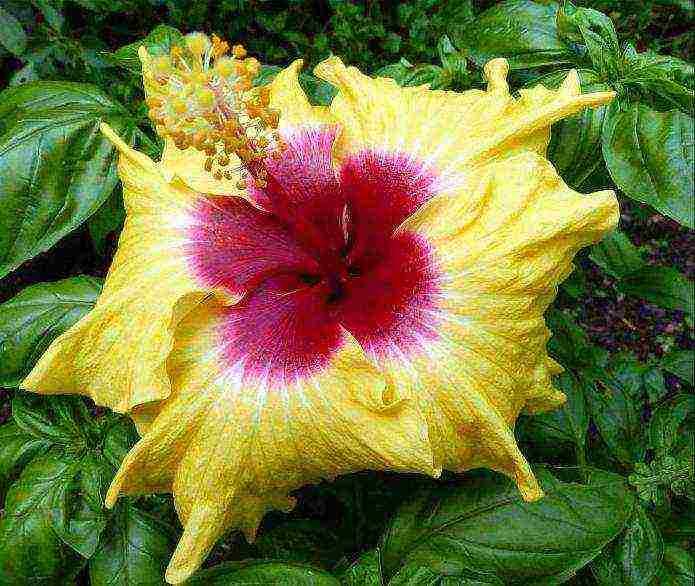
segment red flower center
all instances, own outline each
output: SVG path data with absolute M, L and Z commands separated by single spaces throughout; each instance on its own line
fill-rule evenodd
M 210 197 L 197 207 L 190 232 L 189 258 L 197 275 L 206 285 L 244 295 L 242 301 L 228 309 L 220 334 L 229 368 L 239 369 L 245 375 L 288 384 L 323 367 L 341 346 L 347 329 L 370 354 L 408 353 L 435 336 L 436 308 L 440 277 L 429 245 L 422 237 L 396 228 L 434 193 L 436 177 L 419 162 L 401 154 L 366 150 L 347 157 L 336 173 L 331 156 L 335 133 L 334 128 L 306 129 L 287 137 L 288 148 L 281 159 L 270 164 L 266 188 L 250 193 L 257 206 L 235 197 Z

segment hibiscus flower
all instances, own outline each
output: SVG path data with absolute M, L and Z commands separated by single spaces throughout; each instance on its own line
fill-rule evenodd
M 506 81 L 507 63 L 500 58 L 486 64 L 487 89 L 457 93 L 420 87 L 402 88 L 390 79 L 370 78 L 332 56 L 314 70 L 339 90 L 329 107 L 312 107 L 297 81 L 301 60 L 287 67 L 266 89 L 251 87 L 259 65 L 237 46 L 228 57 L 226 43 L 197 34 L 169 55 L 151 56 L 140 50 L 150 113 L 166 143 L 159 163 L 126 145 L 106 124 L 101 129 L 117 148 L 127 218 L 103 292 L 92 312 L 54 342 L 22 386 L 40 393 L 80 393 L 133 418 L 142 437 L 123 461 L 106 497 L 110 507 L 120 494 L 172 492 L 184 530 L 165 576 L 171 584 L 183 582 L 198 568 L 217 539 L 232 527 L 252 538 L 265 511 L 292 509 L 290 491 L 304 484 L 367 468 L 429 474 L 486 467 L 513 477 L 526 501 L 543 495 L 513 436 L 514 421 L 522 410 L 533 413 L 561 406 L 565 396 L 550 381 L 561 369 L 545 352 L 549 332 L 543 317 L 580 248 L 598 240 L 618 223 L 618 205 L 612 191 L 581 195 L 565 185 L 545 156 L 551 124 L 580 110 L 611 101 L 612 92 L 582 94 L 575 71 L 554 92 L 540 86 L 511 95 Z

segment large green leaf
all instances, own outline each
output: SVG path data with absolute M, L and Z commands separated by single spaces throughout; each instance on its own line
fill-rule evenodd
M 393 79 L 401 86 L 416 86 L 425 84 L 429 84 L 433 89 L 437 89 L 441 87 L 445 72 L 443 68 L 439 66 L 431 64 L 414 65 L 403 59 L 398 63 L 388 65 L 378 70 L 375 75 L 382 77 L 389 77 Z
M 13 421 L 0 426 L 0 501 L 7 485 L 18 471 L 35 456 L 45 451 L 51 445 L 47 440 L 34 437 L 22 429 Z
M 624 532 L 592 562 L 591 567 L 592 572 L 600 586 L 648 586 L 660 570 L 664 547 L 662 538 L 657 527 L 641 506 L 637 505 L 633 516 L 627 525 Z
M 151 31 L 145 39 L 122 47 L 111 55 L 111 59 L 115 64 L 125 68 L 134 74 L 140 75 L 142 70 L 141 63 L 138 55 L 138 51 L 141 46 L 145 47 L 151 55 L 168 54 L 171 50 L 173 46 L 185 47 L 182 33 L 175 28 L 165 25 L 158 25 Z
M 649 423 L 649 440 L 650 446 L 657 456 L 664 455 L 680 447 L 690 440 L 689 434 L 695 434 L 695 396 L 688 394 L 680 394 L 670 401 L 660 406 L 655 410 Z
M 11 387 L 18 386 L 53 340 L 84 316 L 94 305 L 101 289 L 101 280 L 93 277 L 79 276 L 51 283 L 40 283 L 27 288 L 10 300 L 0 305 L 0 386 Z
M 106 525 L 106 515 L 104 509 L 103 498 L 112 476 L 112 471 L 92 453 L 86 453 L 76 463 L 75 474 L 67 481 L 59 483 L 54 488 L 49 513 L 53 530 L 63 541 L 83 557 L 90 558 L 96 551 L 100 535 Z
M 257 586 L 261 584 L 275 584 L 285 586 L 339 586 L 340 582 L 330 574 L 307 565 L 286 562 L 266 560 L 252 560 L 248 561 L 224 563 L 207 570 L 196 573 L 185 585 L 190 586 Z
M 499 475 L 461 481 L 454 485 L 431 490 L 414 497 L 401 508 L 392 520 L 381 542 L 382 562 L 386 577 L 390 578 L 407 566 L 424 567 L 444 576 L 454 576 L 469 572 L 498 579 L 510 584 L 557 584 L 593 559 L 623 528 L 633 509 L 634 500 L 620 477 L 608 474 L 588 485 L 562 483 L 543 469 L 536 471 L 546 493 L 544 498 L 532 503 L 523 502 L 514 483 Z
M 645 266 L 645 264 L 640 255 L 638 250 L 624 233 L 618 231 L 614 231 L 609 234 L 599 243 L 592 247 L 590 255 L 590 259 L 602 268 L 605 272 L 618 279 L 638 270 Z
M 695 315 L 694 298 L 695 293 L 693 283 L 686 278 L 683 274 L 671 267 L 651 266 L 646 266 L 625 276 L 618 282 L 618 289 L 626 294 L 640 298 L 664 308 L 681 310 L 690 316 Z
M 131 141 L 134 125 L 126 110 L 93 86 L 67 82 L 32 82 L 8 89 L 0 94 L 0 183 L 3 187 L 0 193 L 0 279 L 25 261 L 48 249 L 63 237 L 80 226 L 99 208 L 112 192 L 117 182 L 115 149 L 99 132 L 99 122 L 107 121 L 126 142 Z
M 429 567 L 415 564 L 408 564 L 400 569 L 396 575 L 391 578 L 387 584 L 391 586 L 504 586 L 505 582 L 493 574 L 483 574 L 466 570 L 457 571 L 453 574 L 438 572 Z
M 693 65 L 675 57 L 666 55 L 660 55 L 649 50 L 638 53 L 633 46 L 628 44 L 625 48 L 623 58 L 625 65 L 625 70 L 620 80 L 620 84 L 628 88 L 634 87 L 648 100 L 657 105 L 657 109 L 669 109 L 674 107 L 678 108 L 687 114 L 691 114 L 693 110 L 695 75 Z
M 21 56 L 25 51 L 27 44 L 27 37 L 20 23 L 15 17 L 0 6 L 0 45 L 4 46 L 8 51 L 16 56 Z
M 659 406 L 654 412 L 649 423 L 649 445 L 652 457 L 650 463 L 640 462 L 635 465 L 635 472 L 629 476 L 629 482 L 635 487 L 638 494 L 644 501 L 659 504 L 666 504 L 668 491 L 695 500 L 695 484 L 693 480 L 693 469 L 695 465 L 695 397 L 687 394 L 680 394 L 670 401 Z
M 122 194 L 120 189 L 116 189 L 106 201 L 92 217 L 89 221 L 88 226 L 90 235 L 96 251 L 98 254 L 103 256 L 107 250 L 108 238 L 113 234 L 121 230 L 125 220 L 125 211 Z
M 71 396 L 54 396 L 46 397 L 26 392 L 17 392 L 12 400 L 12 411 L 13 419 L 21 429 L 35 438 L 47 440 L 52 444 L 70 448 L 74 452 L 80 452 L 86 450 L 94 442 L 96 434 L 96 425 L 89 420 L 90 416 L 81 397 Z
M 8 492 L 4 514 L 0 523 L 0 583 L 16 586 L 32 586 L 44 584 L 50 586 L 68 581 L 80 568 L 76 554 L 65 547 L 53 529 L 50 515 L 57 487 L 70 482 L 75 473 L 76 467 L 75 459 L 59 452 L 51 452 L 41 457 L 34 459 L 24 470 L 19 479 Z
M 693 197 L 695 165 L 693 150 L 693 117 L 679 111 L 657 112 L 643 104 L 635 103 L 623 110 L 617 101 L 610 106 L 604 123 L 602 140 L 603 154 L 610 174 L 617 186 L 631 198 L 650 205 L 660 212 L 691 228 L 695 226 L 695 211 Z
M 644 366 L 637 362 L 631 355 L 615 356 L 606 372 L 597 375 L 596 390 L 586 395 L 592 418 L 613 456 L 626 465 L 630 465 L 643 459 L 647 447 L 647 443 L 641 418 L 641 408 L 646 392 L 644 385 Z
M 690 553 L 679 547 L 674 545 L 670 545 L 665 547 L 662 567 L 659 574 L 656 584 L 660 586 L 691 586 L 695 581 L 695 561 Z
M 338 537 L 330 530 L 317 521 L 305 519 L 292 519 L 261 533 L 256 540 L 255 545 L 261 557 L 272 559 L 295 562 L 303 562 L 322 567 L 331 568 L 341 556 L 342 550 Z
M 346 568 L 342 569 L 338 575 L 340 581 L 343 586 L 382 586 L 384 583 L 381 573 L 380 558 L 380 553 L 378 549 L 374 549 L 364 553 L 356 560 Z
M 548 327 L 552 330 L 553 335 L 548 345 L 549 350 L 552 356 L 568 369 L 600 369 L 608 363 L 608 354 L 605 350 L 590 343 L 584 331 L 566 313 L 558 311 L 550 311 L 546 316 Z
M 509 0 L 495 5 L 482 13 L 472 25 L 468 23 L 462 30 L 451 29 L 452 36 L 460 49 L 468 52 L 477 65 L 481 66 L 490 59 L 504 57 L 508 60 L 511 69 L 522 69 L 534 67 L 572 63 L 576 56 L 568 45 L 564 43 L 558 35 L 556 24 L 556 16 L 559 5 L 555 2 L 536 2 L 528 0 Z
M 593 386 L 579 376 L 567 371 L 556 378 L 555 383 L 558 389 L 563 391 L 567 397 L 567 401 L 561 408 L 548 412 L 534 415 L 526 419 L 523 427 L 524 437 L 535 444 L 540 444 L 557 449 L 558 441 L 572 444 L 580 451 L 584 449 L 586 435 L 589 423 L 585 395 L 593 391 Z
M 662 368 L 667 371 L 677 376 L 691 385 L 695 385 L 695 368 L 694 364 L 695 354 L 692 350 L 676 350 L 668 353 L 662 360 Z
M 164 575 L 172 550 L 172 542 L 171 537 L 156 520 L 146 513 L 134 507 L 128 499 L 121 499 L 109 520 L 107 527 L 101 537 L 99 547 L 89 563 L 89 573 L 92 586 L 155 586 L 164 585 Z
M 561 38 L 583 45 L 594 69 L 603 79 L 615 79 L 618 75 L 621 67 L 619 42 L 615 28 L 610 18 L 601 12 L 590 8 L 576 7 L 569 1 L 565 1 L 562 8 L 558 11 L 557 18 L 558 31 Z
M 104 437 L 103 448 L 103 454 L 105 458 L 114 469 L 118 469 L 128 451 L 134 446 L 138 439 L 138 435 L 134 425 L 131 419 L 125 416 L 115 415 L 113 419 L 109 424 Z
M 551 139 L 548 149 L 548 157 L 564 180 L 575 189 L 581 188 L 593 175 L 604 171 L 603 158 L 595 156 L 600 147 L 603 123 L 607 106 L 603 106 L 596 108 L 588 108 L 552 126 Z M 580 68 L 579 73 L 583 92 L 596 92 L 610 90 L 609 86 L 600 80 L 594 71 Z M 567 75 L 568 69 L 532 80 L 533 85 L 539 83 L 551 88 L 557 88 Z

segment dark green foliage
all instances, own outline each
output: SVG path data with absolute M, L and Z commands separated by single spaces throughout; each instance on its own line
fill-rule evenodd
M 329 105 L 337 90 L 311 74 L 311 67 L 332 53 L 372 74 L 391 77 L 404 86 L 430 84 L 431 88 L 458 91 L 484 87 L 483 64 L 492 57 L 507 57 L 513 90 L 541 83 L 555 89 L 572 69 L 578 70 L 583 91 L 616 91 L 612 105 L 587 111 L 554 125 L 548 155 L 567 184 L 578 190 L 617 189 L 623 213 L 621 228 L 579 256 L 576 267 L 547 316 L 551 355 L 567 369 L 554 381 L 569 399 L 559 410 L 520 419 L 517 432 L 525 453 L 536 463 L 547 497 L 535 503 L 523 503 L 511 482 L 493 472 L 472 472 L 433 480 L 403 475 L 362 472 L 297 490 L 298 506 L 291 514 L 267 514 L 254 545 L 234 533 L 223 538 L 211 555 L 210 564 L 187 583 L 194 585 L 271 584 L 372 586 L 547 584 L 692 585 L 695 569 L 689 548 L 695 535 L 692 252 L 687 258 L 687 227 L 693 228 L 693 39 L 688 35 L 695 13 L 692 0 L 420 0 L 389 2 L 336 0 L 273 2 L 238 0 L 5 0 L 0 8 L 0 60 L 5 90 L 0 93 L 0 386 L 12 389 L 0 398 L 0 584 L 160 585 L 180 529 L 170 497 L 121 498 L 113 510 L 105 510 L 102 499 L 117 467 L 138 438 L 132 423 L 77 397 L 36 397 L 16 389 L 50 343 L 93 308 L 125 218 L 113 149 L 96 130 L 102 120 L 150 156 L 158 157 L 162 147 L 146 116 L 137 49 L 144 44 L 152 54 L 169 50 L 185 33 L 200 29 L 243 44 L 264 64 L 255 84 L 269 83 L 283 65 L 298 57 L 306 61 L 300 82 L 314 104 Z M 617 352 L 582 318 L 585 305 L 606 299 L 664 313 L 677 327 L 651 334 L 658 350 Z M 643 237 L 653 224 L 670 227 L 669 234 Z M 638 329 L 632 315 L 619 322 L 621 330 Z

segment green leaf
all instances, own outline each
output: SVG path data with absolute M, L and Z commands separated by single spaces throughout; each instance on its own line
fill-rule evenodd
M 695 353 L 691 350 L 675 350 L 668 353 L 662 360 L 661 365 L 663 369 L 677 376 L 691 385 L 695 385 L 695 368 L 694 363 Z
M 683 495 L 695 501 L 693 457 L 695 456 L 692 449 L 692 444 L 684 447 L 676 457 L 669 455 L 658 455 L 648 464 L 642 462 L 635 465 L 635 471 L 628 478 L 630 484 L 635 487 L 637 494 L 643 501 L 659 506 L 668 505 L 668 490 L 677 495 Z
M 411 86 L 417 86 L 427 84 L 434 88 L 438 87 L 445 71 L 441 67 L 429 64 L 419 65 L 413 65 L 403 58 L 400 63 L 385 66 L 376 72 L 376 76 L 381 77 L 389 77 L 395 80 L 399 85 L 404 87 Z
M 55 31 L 60 32 L 62 29 L 64 22 L 64 18 L 62 14 L 51 5 L 50 0 L 32 0 L 32 4 L 42 13 L 47 22 Z
M 584 331 L 565 313 L 551 309 L 546 316 L 546 321 L 553 334 L 548 346 L 551 355 L 567 368 L 576 369 L 588 368 L 597 369 L 607 364 L 609 354 L 604 350 L 590 343 Z
M 80 569 L 77 555 L 64 546 L 52 528 L 50 514 L 52 501 L 57 487 L 70 481 L 75 472 L 75 459 L 58 452 L 51 452 L 32 461 L 24 470 L 19 479 L 8 492 L 4 514 L 0 523 L 0 583 L 16 586 L 54 585 L 69 581 Z
M 48 249 L 63 237 L 83 224 L 103 203 L 113 190 L 117 182 L 115 149 L 99 132 L 99 122 L 107 121 L 126 142 L 132 141 L 133 123 L 126 110 L 93 86 L 64 82 L 32 82 L 8 89 L 0 94 L 0 182 L 3 186 L 0 196 L 0 279 L 27 260 Z
M 653 405 L 657 403 L 667 395 L 669 391 L 666 385 L 663 373 L 660 369 L 655 366 L 651 366 L 646 368 L 643 374 L 644 383 L 650 403 Z
M 655 410 L 649 423 L 649 442 L 656 455 L 665 455 L 689 440 L 686 431 L 692 430 L 695 423 L 695 396 L 688 394 L 680 394 L 668 403 L 661 405 Z
M 593 246 L 590 253 L 589 258 L 603 269 L 607 273 L 612 276 L 619 279 L 644 267 L 645 263 L 642 259 L 638 250 L 624 233 L 617 231 L 613 231 L 606 236 L 601 242 Z
M 52 528 L 61 539 L 83 557 L 90 558 L 96 551 L 100 535 L 106 525 L 106 515 L 104 510 L 103 497 L 112 477 L 112 471 L 90 453 L 85 455 L 77 462 L 74 475 L 69 481 L 65 481 L 54 488 L 49 511 Z
M 115 64 L 124 68 L 136 75 L 141 75 L 142 71 L 141 63 L 138 55 L 138 51 L 141 46 L 145 47 L 151 55 L 168 54 L 174 46 L 178 46 L 185 47 L 185 45 L 182 33 L 177 29 L 166 25 L 157 25 L 148 35 L 145 39 L 122 47 L 110 56 L 111 61 Z
M 261 86 L 266 85 L 272 82 L 273 80 L 282 69 L 281 67 L 274 65 L 261 65 L 260 71 L 258 75 L 254 78 L 253 83 L 254 86 Z
M 76 452 L 87 448 L 87 440 L 91 435 L 92 430 L 89 422 L 82 419 L 77 410 L 85 407 L 81 397 L 58 396 L 44 397 L 32 393 L 16 392 L 12 400 L 12 414 L 14 420 L 22 430 L 36 438 L 45 440 L 63 446 L 70 446 L 72 450 Z
M 691 586 L 695 580 L 695 561 L 690 553 L 681 548 L 674 545 L 667 545 L 664 550 L 663 561 L 657 584 L 660 586 Z
M 209 569 L 198 572 L 190 580 L 186 582 L 186 586 L 235 586 L 240 585 L 257 586 L 261 584 L 276 584 L 286 586 L 339 586 L 340 582 L 330 574 L 307 565 L 267 560 L 248 560 L 250 561 L 224 563 Z
M 511 69 L 522 69 L 572 63 L 576 56 L 568 45 L 559 37 L 556 25 L 557 2 L 535 2 L 528 0 L 509 0 L 496 4 L 482 13 L 472 25 L 467 23 L 463 30 L 452 30 L 457 46 L 466 48 L 474 62 L 480 67 L 492 58 L 503 57 L 507 59 Z
M 594 70 L 605 79 L 614 79 L 620 74 L 620 49 L 616 30 L 610 18 L 601 12 L 589 8 L 575 7 L 570 1 L 565 1 L 562 7 L 557 14 L 557 25 L 560 36 L 568 41 L 584 45 Z
M 106 201 L 92 217 L 89 221 L 88 226 L 91 238 L 97 253 L 102 257 L 106 252 L 108 239 L 110 235 L 121 230 L 125 220 L 125 210 L 121 190 L 116 189 Z
M 634 500 L 621 478 L 607 473 L 597 482 L 587 485 L 562 483 L 542 469 L 537 472 L 546 494 L 544 498 L 532 503 L 522 502 L 515 484 L 500 475 L 466 480 L 422 493 L 403 506 L 393 518 L 381 542 L 382 564 L 386 578 L 394 576 L 405 566 L 425 567 L 444 576 L 458 575 L 465 571 L 494 576 L 505 583 L 522 584 L 540 583 L 556 584 L 589 562 L 621 531 L 632 512 Z
M 333 567 L 343 553 L 338 537 L 330 530 L 317 521 L 304 519 L 288 520 L 281 524 L 261 533 L 255 541 L 260 557 L 278 560 L 307 563 L 328 568 Z
M 18 57 L 24 53 L 27 45 L 27 37 L 19 21 L 11 14 L 0 6 L 0 44 L 6 48 L 9 52 Z
M 638 53 L 633 46 L 628 44 L 624 51 L 625 70 L 620 80 L 621 85 L 630 88 L 634 87 L 638 92 L 657 105 L 659 109 L 669 109 L 675 107 L 680 109 L 687 114 L 692 113 L 695 94 L 693 87 L 695 83 L 695 71 L 693 65 L 674 57 L 666 55 L 660 55 L 649 50 Z
M 657 527 L 641 506 L 636 506 L 633 518 L 616 544 L 615 550 L 616 558 L 621 567 L 623 576 L 623 583 L 633 585 L 647 585 L 657 573 L 663 554 L 663 541 Z
M 661 405 L 655 410 L 649 423 L 649 445 L 653 453 L 653 459 L 650 463 L 641 462 L 635 465 L 635 472 L 629 476 L 629 481 L 636 489 L 639 496 L 645 501 L 660 505 L 666 502 L 668 490 L 678 495 L 682 495 L 695 500 L 694 458 L 695 434 L 695 397 L 682 393 L 669 402 Z
M 115 469 L 119 468 L 125 456 L 138 440 L 138 435 L 131 419 L 125 416 L 114 415 L 114 418 L 108 428 L 104 437 L 103 452 L 105 458 Z
M 0 305 L 0 386 L 16 387 L 28 373 L 53 340 L 68 329 L 91 310 L 101 289 L 101 280 L 91 277 L 74 277 L 51 283 L 41 283 L 28 287 L 12 299 Z
M 163 577 L 172 551 L 171 536 L 149 515 L 134 507 L 128 499 L 121 499 L 110 518 L 106 529 L 102 534 L 98 549 L 89 562 L 89 575 L 92 586 L 157 586 L 165 584 Z
M 441 586 L 504 586 L 505 583 L 501 579 L 494 575 L 477 573 L 465 569 L 450 575 L 437 572 L 428 567 L 414 564 L 409 564 L 400 569 L 396 575 L 388 582 L 388 586 L 430 586 L 434 585 Z
M 325 106 L 329 105 L 336 94 L 338 90 L 333 85 L 323 80 L 319 79 L 307 72 L 301 72 L 299 76 L 300 84 L 312 104 Z
M 602 106 L 597 108 L 588 108 L 553 125 L 547 155 L 562 177 L 573 188 L 578 189 L 591 177 L 603 169 L 603 158 L 595 155 L 600 148 L 602 129 L 607 107 Z M 597 92 L 610 90 L 609 86 L 600 80 L 594 71 L 584 69 L 578 70 L 583 92 Z M 568 70 L 562 70 L 532 80 L 531 85 L 541 84 L 550 88 L 557 88 L 566 77 Z
M 642 104 L 632 104 L 623 111 L 616 100 L 609 108 L 604 122 L 602 140 L 603 153 L 610 175 L 620 189 L 633 199 L 650 205 L 660 212 L 691 228 L 695 226 L 693 194 L 695 160 L 693 153 L 693 118 L 679 111 L 658 112 Z
M 642 507 L 638 505 L 624 532 L 591 563 L 591 571 L 600 586 L 647 586 L 659 572 L 663 555 L 664 545 L 658 529 Z
M 567 397 L 567 402 L 560 408 L 549 412 L 532 415 L 526 419 L 523 427 L 524 437 L 528 439 L 533 443 L 556 447 L 558 442 L 566 442 L 576 446 L 579 450 L 583 450 L 589 423 L 589 419 L 586 407 L 585 394 L 593 392 L 593 387 L 580 377 L 570 372 L 566 372 L 555 379 L 555 384 L 558 389 L 564 392 Z
M 601 436 L 614 456 L 625 465 L 630 465 L 643 460 L 646 449 L 646 441 L 641 416 L 641 407 L 645 393 L 643 376 L 644 366 L 640 364 L 630 355 L 614 356 L 608 370 L 604 373 L 597 374 L 596 387 L 595 391 L 586 395 L 591 414 Z
M 380 561 L 380 553 L 378 548 L 364 553 L 344 570 L 338 574 L 339 581 L 344 586 L 382 586 L 384 582 L 381 572 Z M 389 584 L 394 584 L 391 580 Z
M 7 485 L 19 471 L 25 465 L 38 454 L 45 452 L 50 446 L 50 442 L 36 438 L 23 430 L 13 421 L 0 426 L 0 501 Z
M 646 266 L 625 276 L 617 284 L 618 289 L 627 295 L 635 296 L 664 308 L 680 310 L 691 316 L 695 315 L 693 283 L 677 270 L 670 267 Z

